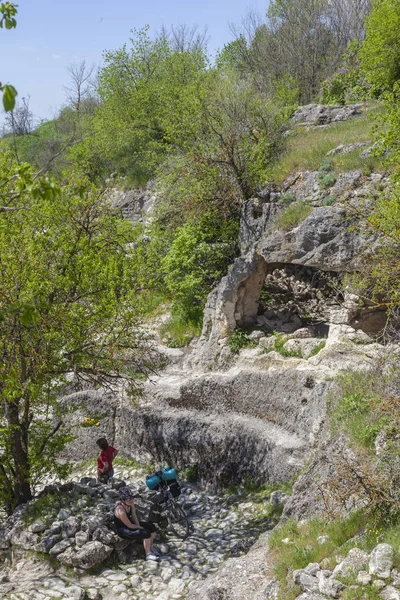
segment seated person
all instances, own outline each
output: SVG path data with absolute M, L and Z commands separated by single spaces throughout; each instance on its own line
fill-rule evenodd
M 98 457 L 98 467 L 97 471 L 98 479 L 101 483 L 108 483 L 114 474 L 113 463 L 114 458 L 117 456 L 118 452 L 115 448 L 109 445 L 106 438 L 100 438 L 95 442 L 101 450 L 100 454 Z
M 142 540 L 146 555 L 146 560 L 151 560 L 156 561 L 160 560 L 160 554 L 153 546 L 156 529 L 152 522 L 139 521 L 135 510 L 133 492 L 131 488 L 124 487 L 119 490 L 120 500 L 116 505 L 114 513 L 114 522 L 118 535 L 123 538 L 131 540 Z

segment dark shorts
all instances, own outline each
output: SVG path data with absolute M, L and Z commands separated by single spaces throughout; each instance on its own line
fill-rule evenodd
M 131 529 L 127 527 L 122 525 L 117 526 L 116 529 L 118 535 L 123 538 L 133 540 L 141 540 L 150 538 L 152 533 L 156 533 L 156 528 L 152 522 L 139 521 L 140 525 L 145 529 Z

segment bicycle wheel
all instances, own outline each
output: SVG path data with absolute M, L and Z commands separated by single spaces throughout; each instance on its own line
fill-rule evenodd
M 193 528 L 183 508 L 177 504 L 173 501 L 170 501 L 167 506 L 167 518 L 170 530 L 178 537 L 182 539 L 186 539 Z

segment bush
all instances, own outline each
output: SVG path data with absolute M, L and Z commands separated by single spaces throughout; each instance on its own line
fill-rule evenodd
M 325 189 L 332 187 L 335 184 L 337 179 L 335 174 L 333 173 L 319 173 L 317 177 L 321 188 Z
M 322 202 L 324 206 L 330 206 L 335 202 L 337 198 L 336 195 L 329 195 L 324 198 Z
M 373 371 L 352 373 L 338 377 L 338 387 L 335 391 L 335 398 L 331 417 L 333 432 L 345 434 L 349 448 L 339 453 L 335 459 L 333 473 L 325 483 L 324 498 L 328 510 L 333 514 L 352 504 L 362 503 L 367 513 L 378 513 L 382 518 L 391 519 L 400 517 L 400 438 L 398 434 L 400 426 L 400 371 L 397 365 L 378 365 Z
M 188 222 L 177 230 L 168 253 L 161 261 L 166 286 L 173 298 L 175 314 L 180 316 L 182 323 L 201 324 L 204 305 L 208 294 L 226 272 L 237 253 L 237 246 L 238 222 L 232 219 L 224 221 L 218 214 L 205 213 L 198 222 Z
M 320 97 L 321 103 L 326 104 L 343 105 L 350 102 L 359 102 L 367 99 L 371 94 L 371 86 L 365 81 L 361 66 L 361 61 L 359 56 L 360 48 L 360 43 L 357 39 L 349 44 L 347 52 L 344 55 L 341 66 L 336 73 L 326 79 L 321 86 Z
M 294 193 L 288 193 L 290 192 L 282 194 L 279 197 L 279 201 L 282 202 L 289 204 L 295 201 L 296 199 L 296 197 Z
M 181 471 L 181 478 L 186 481 L 190 483 L 194 483 L 199 480 L 198 479 L 199 476 L 198 471 L 198 463 L 193 464 L 187 467 Z
M 174 348 L 179 348 L 187 346 L 194 337 L 198 337 L 201 333 L 201 325 L 197 322 L 186 320 L 185 317 L 179 314 L 173 314 L 167 322 L 160 327 L 160 333 L 163 342 L 167 347 Z
M 285 231 L 289 231 L 298 225 L 306 219 L 311 213 L 314 209 L 309 205 L 304 202 L 297 202 L 291 205 L 278 215 L 274 223 L 275 227 L 281 229 Z
M 228 340 L 228 344 L 230 349 L 233 354 L 238 354 L 241 348 L 248 347 L 255 347 L 256 343 L 249 338 L 248 332 L 242 329 L 237 328 L 230 334 Z

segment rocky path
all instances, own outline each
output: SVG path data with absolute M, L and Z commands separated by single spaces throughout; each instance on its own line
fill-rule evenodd
M 231 557 L 239 556 L 248 550 L 262 532 L 268 530 L 270 522 L 268 516 L 269 504 L 263 497 L 240 490 L 222 495 L 213 495 L 184 483 L 180 502 L 190 516 L 195 530 L 185 542 L 167 534 L 166 538 L 158 540 L 158 548 L 166 557 L 158 563 L 145 561 L 142 545 L 136 542 L 119 552 L 118 559 L 98 566 L 92 572 L 77 568 L 66 568 L 53 560 L 45 561 L 37 555 L 15 554 L 13 563 L 5 562 L 0 574 L 0 597 L 9 600 L 101 600 L 177 600 L 185 597 L 193 585 L 216 571 L 225 560 Z M 136 468 L 119 467 L 115 475 L 134 487 L 143 486 L 143 472 Z M 68 507 L 62 510 L 68 513 Z

